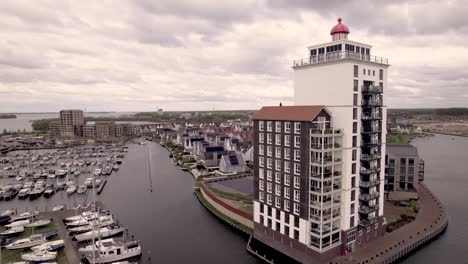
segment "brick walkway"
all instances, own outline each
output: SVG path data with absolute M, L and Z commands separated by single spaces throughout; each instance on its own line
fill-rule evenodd
M 359 249 L 345 257 L 339 257 L 334 259 L 331 263 L 391 263 L 407 254 L 439 234 L 444 230 L 448 222 L 448 216 L 442 204 L 438 199 L 424 184 L 420 184 L 419 193 L 421 208 L 416 218 L 416 220 L 390 233 L 386 233 L 383 237 L 364 247 Z

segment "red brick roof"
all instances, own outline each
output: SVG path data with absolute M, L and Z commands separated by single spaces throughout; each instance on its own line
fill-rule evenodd
M 324 106 L 266 106 L 268 107 L 263 107 L 258 111 L 254 114 L 253 119 L 256 120 L 273 120 L 296 121 L 312 121 L 320 112 L 320 111 L 324 109 Z

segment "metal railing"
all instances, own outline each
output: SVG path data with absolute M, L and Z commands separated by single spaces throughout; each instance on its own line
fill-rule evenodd
M 313 56 L 308 57 L 310 58 L 299 59 L 293 61 L 293 67 L 298 67 L 316 64 L 333 61 L 348 59 L 352 59 L 370 62 L 388 65 L 388 59 L 367 54 L 363 54 L 355 52 L 347 51 L 339 51 Z
M 361 168 L 361 171 L 360 169 L 361 174 L 370 174 L 380 172 L 381 169 L 378 167 L 373 167 L 371 168 Z

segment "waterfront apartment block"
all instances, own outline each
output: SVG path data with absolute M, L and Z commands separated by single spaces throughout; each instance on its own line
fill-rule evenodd
M 419 158 L 418 152 L 416 147 L 408 144 L 403 145 L 391 144 L 387 144 L 385 160 L 385 194 L 387 199 L 392 200 L 397 200 L 418 199 L 418 193 L 417 193 L 419 181 L 423 180 L 424 176 L 424 161 Z
M 122 137 L 133 136 L 139 134 L 139 126 L 128 123 L 118 123 L 110 121 L 103 121 L 89 122 L 85 123 L 83 112 L 82 110 L 62 110 L 60 113 L 60 117 L 59 121 L 53 121 L 49 123 L 49 137 L 74 137 L 97 138 L 105 138 Z
M 331 29 L 332 42 L 309 46 L 308 51 L 308 58 L 293 61 L 294 79 L 294 104 L 299 107 L 316 106 L 326 106 L 320 110 L 326 113 L 324 120 L 319 120 L 328 124 L 325 130 L 318 139 L 314 139 L 313 126 L 321 115 L 307 116 L 308 121 L 295 119 L 306 111 L 292 108 L 285 118 L 269 117 L 271 122 L 297 122 L 297 126 L 306 128 L 298 139 L 302 138 L 301 144 L 309 144 L 306 149 L 297 150 L 302 162 L 290 171 L 299 173 L 300 188 L 297 193 L 300 203 L 290 202 L 290 221 L 274 211 L 277 200 L 271 200 L 272 205 L 271 214 L 276 216 L 269 225 L 268 186 L 264 187 L 267 192 L 259 190 L 256 198 L 254 215 L 256 223 L 254 233 L 255 238 L 303 263 L 317 263 L 356 250 L 383 234 L 384 166 L 385 141 L 386 135 L 386 107 L 383 102 L 383 92 L 387 83 L 387 70 L 389 66 L 387 59 L 374 56 L 370 45 L 354 41 L 348 39 L 349 30 L 339 18 L 338 24 Z M 260 140 L 269 141 L 261 138 L 260 121 L 268 122 L 260 115 L 255 115 L 255 119 L 258 124 L 254 127 L 255 145 L 254 151 L 255 171 L 255 179 L 260 181 L 260 177 L 270 177 L 265 170 L 268 166 L 267 156 L 261 159 L 262 153 L 269 153 L 267 149 L 260 148 Z M 333 149 L 327 154 L 323 152 L 314 153 L 313 144 L 332 146 L 339 146 L 339 150 Z M 283 239 L 281 230 L 286 224 L 289 229 L 291 241 Z M 262 222 L 260 210 L 267 210 Z M 287 225 L 291 220 L 298 227 Z M 281 232 L 276 234 L 277 226 Z M 275 130 L 276 124 L 270 123 Z M 270 199 L 278 199 L 272 195 Z M 319 163 L 312 163 L 318 159 Z M 260 196 L 261 191 L 265 197 Z
M 62 137 L 73 137 L 77 135 L 79 136 L 81 132 L 80 131 L 80 127 L 84 125 L 84 118 L 83 111 L 81 110 L 61 110 L 60 113 L 60 124 L 59 129 L 61 138 Z

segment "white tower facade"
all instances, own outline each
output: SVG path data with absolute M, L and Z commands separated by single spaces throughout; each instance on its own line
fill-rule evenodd
M 330 31 L 333 41 L 308 47 L 309 54 L 308 58 L 294 61 L 293 65 L 294 73 L 294 105 L 324 105 L 331 116 L 333 128 L 342 129 L 342 160 L 341 221 L 340 227 L 343 232 L 342 240 L 346 245 L 343 251 L 349 251 L 366 244 L 374 238 L 383 234 L 384 172 L 385 164 L 386 115 L 387 109 L 384 103 L 383 91 L 387 88 L 387 78 L 388 60 L 371 55 L 372 46 L 348 39 L 349 29 L 343 24 L 340 17 L 337 25 Z

